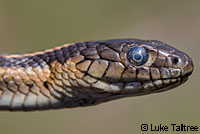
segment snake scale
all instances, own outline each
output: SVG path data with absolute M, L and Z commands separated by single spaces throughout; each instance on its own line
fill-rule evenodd
M 116 99 L 131 96 L 136 96 L 159 92 L 171 89 L 180 85 L 186 81 L 193 70 L 193 63 L 190 57 L 184 53 L 162 42 L 153 40 L 124 39 L 120 40 L 90 41 L 68 44 L 52 49 L 26 54 L 0 54 L 0 110 L 21 111 L 46 110 L 50 109 L 69 108 L 81 106 L 87 106 L 94 105 Z

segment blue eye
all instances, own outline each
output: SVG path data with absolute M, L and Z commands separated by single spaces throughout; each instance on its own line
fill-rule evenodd
M 131 48 L 130 49 L 127 54 L 127 58 L 129 61 L 131 63 L 137 66 L 139 66 L 145 64 L 148 59 L 148 54 L 146 50 L 142 47 L 138 46 L 135 46 Z

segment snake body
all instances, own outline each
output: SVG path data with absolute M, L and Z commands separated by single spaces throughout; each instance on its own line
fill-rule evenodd
M 126 39 L 122 40 L 90 41 L 68 44 L 52 49 L 26 54 L 0 54 L 0 110 L 23 111 L 41 110 L 77 107 L 94 105 L 116 99 L 131 96 L 135 96 L 147 94 L 164 91 L 180 85 L 186 81 L 193 70 L 193 64 L 191 58 L 184 53 L 160 41 L 150 40 Z M 131 59 L 132 53 L 127 56 L 131 48 L 136 47 L 144 49 L 147 56 L 144 62 L 140 60 L 142 55 L 135 55 L 133 56 L 143 64 L 137 64 Z

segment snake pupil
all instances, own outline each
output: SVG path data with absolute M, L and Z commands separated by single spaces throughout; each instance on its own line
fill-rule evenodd
M 136 61 L 140 61 L 142 57 L 141 55 L 137 54 L 136 55 L 135 53 L 134 58 Z

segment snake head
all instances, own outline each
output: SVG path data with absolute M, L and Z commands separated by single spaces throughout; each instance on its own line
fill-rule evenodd
M 131 39 L 127 40 L 117 40 L 103 41 L 96 47 L 99 58 L 98 60 L 93 60 L 87 73 L 89 75 L 97 79 L 92 85 L 92 87 L 95 91 L 99 91 L 103 94 L 108 94 L 109 97 L 105 97 L 104 101 L 121 98 L 129 96 L 135 96 L 159 92 L 171 89 L 180 85 L 186 81 L 193 71 L 193 64 L 192 60 L 188 55 L 181 51 L 162 42 L 153 40 L 138 40 Z

